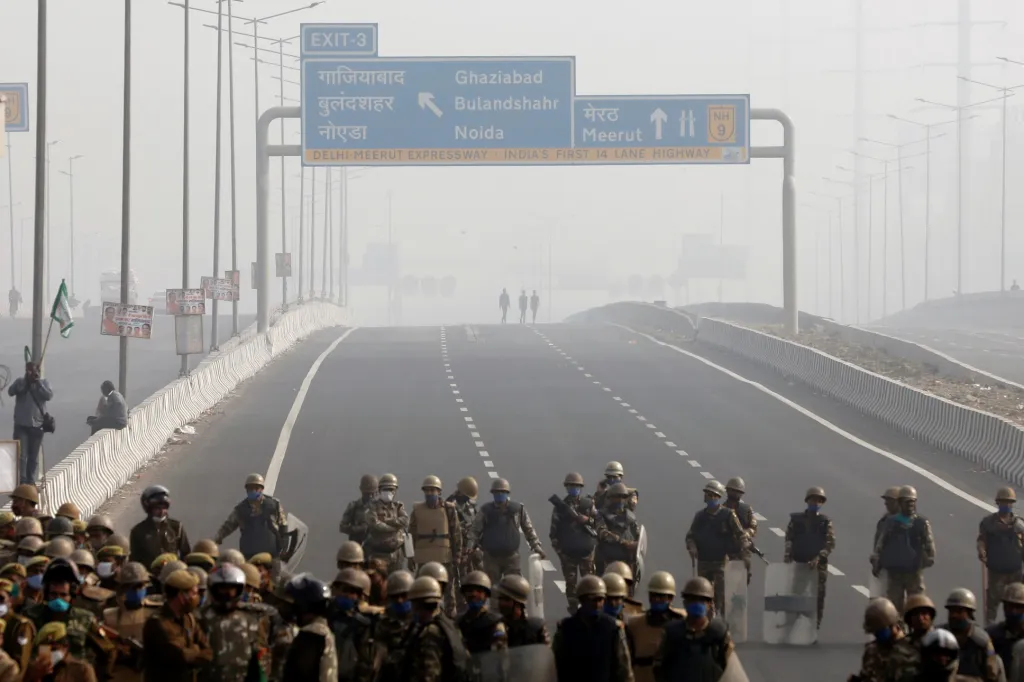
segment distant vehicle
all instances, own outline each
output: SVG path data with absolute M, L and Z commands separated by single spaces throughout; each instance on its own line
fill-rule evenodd
M 120 302 L 121 298 L 121 278 L 119 270 L 104 271 L 100 276 L 101 302 Z M 128 297 L 127 304 L 136 304 L 138 296 L 137 290 L 138 286 L 138 281 L 133 269 L 128 272 Z
M 160 314 L 167 314 L 166 303 L 167 296 L 165 291 L 158 291 L 153 293 L 149 299 L 148 305 L 153 307 L 153 312 L 155 315 Z

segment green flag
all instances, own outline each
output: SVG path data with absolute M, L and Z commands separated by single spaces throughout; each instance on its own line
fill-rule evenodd
M 64 280 L 62 281 L 51 309 L 50 317 L 52 321 L 58 323 L 60 327 L 60 333 L 63 338 L 68 338 L 74 325 L 71 308 L 68 301 L 68 294 L 66 284 Z

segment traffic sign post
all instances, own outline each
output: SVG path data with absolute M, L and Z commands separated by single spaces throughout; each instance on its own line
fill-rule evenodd
M 305 59 L 302 68 L 303 134 L 303 162 L 308 165 L 510 165 L 571 162 L 575 60 L 571 57 L 509 57 L 475 58 L 423 57 L 395 59 Z
M 7 133 L 18 132 L 29 132 L 30 128 L 29 117 L 29 96 L 27 83 L 0 83 L 0 96 L 4 97 L 6 101 L 0 112 L 4 114 L 4 119 Z
M 302 24 L 300 28 L 301 41 L 300 54 L 303 59 L 310 57 L 375 57 L 378 53 L 378 25 L 374 23 L 363 23 L 361 24 Z

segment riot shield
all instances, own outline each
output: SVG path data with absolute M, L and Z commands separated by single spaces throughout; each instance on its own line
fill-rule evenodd
M 537 644 L 479 653 L 472 656 L 470 661 L 471 669 L 470 679 L 480 682 L 558 682 L 554 654 L 549 646 Z
M 718 682 L 749 682 L 749 679 L 735 650 L 729 658 L 723 675 Z
M 730 633 L 735 643 L 739 644 L 747 642 L 747 623 L 748 619 L 747 598 L 747 571 L 745 563 L 740 560 L 731 560 L 726 565 L 724 584 L 724 618 L 728 625 Z
M 637 545 L 634 578 L 634 585 L 640 586 L 641 577 L 644 574 L 645 560 L 648 544 L 647 536 L 645 527 L 641 524 Z
M 877 577 L 873 573 L 869 574 L 867 585 L 869 593 L 869 598 L 887 597 L 888 591 L 888 575 L 886 570 L 882 569 Z
M 415 554 L 413 542 L 411 535 L 407 533 L 404 539 L 404 549 L 406 559 L 414 558 Z
M 529 558 L 528 567 L 528 579 L 530 587 L 530 591 L 528 601 L 526 605 L 529 616 L 544 619 L 544 600 L 543 596 L 544 570 L 542 565 L 540 556 L 537 554 L 531 554 Z
M 766 567 L 765 578 L 765 596 L 763 634 L 764 641 L 769 644 L 810 645 L 817 641 L 817 610 L 818 572 L 805 564 L 791 564 L 773 563 Z
M 283 564 L 283 568 L 289 573 L 294 574 L 303 557 L 307 547 L 308 527 L 298 517 L 290 513 L 287 516 L 287 524 L 288 532 L 285 550 L 288 560 Z

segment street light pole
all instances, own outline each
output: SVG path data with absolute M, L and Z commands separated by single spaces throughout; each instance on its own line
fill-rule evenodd
M 309 275 L 309 288 L 311 300 L 315 298 L 315 227 L 316 188 L 316 166 L 313 166 L 311 173 L 311 205 L 309 227 L 310 240 Z
M 75 234 L 74 223 L 74 179 L 73 164 L 75 160 L 83 158 L 83 154 L 69 157 L 69 172 L 61 171 L 61 173 L 69 177 L 69 211 L 70 233 L 69 245 L 70 247 L 70 272 L 71 298 L 75 299 L 75 266 L 74 243 Z
M 238 272 L 237 251 L 237 218 L 236 205 L 237 201 L 236 178 L 235 111 L 234 87 L 233 48 L 229 47 L 228 53 L 229 87 L 229 127 L 230 149 L 231 221 L 231 266 L 233 272 Z M 239 336 L 239 300 L 232 300 L 232 337 Z M 229 27 L 233 19 L 232 0 L 227 0 Z
M 124 0 L 123 86 L 122 172 L 121 222 L 120 287 L 121 301 L 126 303 L 128 299 L 128 292 L 130 260 L 130 230 L 131 128 L 131 0 Z M 123 396 L 127 396 L 128 340 L 127 336 L 120 336 L 119 341 L 119 391 Z
M 184 76 L 183 109 L 183 165 L 182 188 L 182 289 L 188 289 L 189 273 L 189 174 L 190 158 L 189 153 L 190 77 L 189 59 L 190 55 L 190 0 L 184 0 L 184 38 L 183 61 Z M 181 358 L 180 376 L 186 376 L 188 372 L 188 356 L 183 354 Z M 122 272 L 122 278 L 127 274 Z
M 305 177 L 304 166 L 300 163 L 300 191 L 299 232 L 299 242 L 297 290 L 297 302 L 301 305 L 303 302 L 303 290 L 304 274 L 303 269 L 305 258 L 305 248 L 304 244 L 305 226 L 305 208 L 306 204 L 305 193 Z
M 14 234 L 15 228 L 14 210 L 13 179 L 12 156 L 10 140 L 6 143 L 8 167 L 8 185 L 10 237 L 10 289 L 15 290 L 15 241 Z
M 213 277 L 218 277 L 220 272 L 220 240 L 221 194 L 222 179 L 221 175 L 222 145 L 222 105 L 223 35 L 221 31 L 223 20 L 223 0 L 217 0 L 217 24 L 218 28 L 217 41 L 217 55 L 215 133 L 215 164 L 213 237 Z M 219 302 L 215 297 L 212 303 L 212 311 L 210 353 L 219 349 Z
M 323 237 L 321 282 L 321 299 L 326 299 L 327 293 L 327 280 L 328 258 L 329 243 L 328 243 L 330 219 L 332 205 L 331 198 L 332 174 L 332 167 L 327 167 L 326 172 L 327 177 L 326 180 Z
M 53 146 L 60 143 L 60 140 L 54 140 L 46 143 L 46 154 L 45 158 L 46 170 L 46 200 L 45 207 L 46 217 L 45 221 L 46 261 L 45 267 L 46 271 L 45 282 L 45 290 L 44 299 L 49 300 L 49 289 L 51 278 L 51 254 L 52 248 L 51 215 L 50 203 L 51 191 L 50 178 L 51 162 L 50 151 Z

